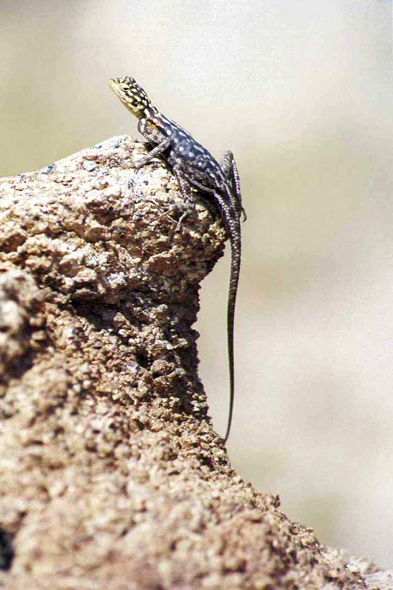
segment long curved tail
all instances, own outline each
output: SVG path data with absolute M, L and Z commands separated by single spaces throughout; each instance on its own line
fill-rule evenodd
M 226 433 L 223 441 L 227 443 L 231 428 L 233 416 L 235 392 L 235 366 L 234 343 L 234 330 L 236 302 L 240 272 L 241 262 L 241 232 L 239 219 L 231 216 L 227 229 L 229 235 L 231 246 L 231 264 L 227 313 L 227 337 L 228 355 L 230 395 L 229 410 Z

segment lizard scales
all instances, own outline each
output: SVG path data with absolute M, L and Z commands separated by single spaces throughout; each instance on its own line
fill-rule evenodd
M 231 244 L 231 263 L 227 315 L 227 329 L 230 395 L 229 414 L 224 442 L 228 439 L 231 427 L 234 405 L 235 383 L 234 360 L 234 321 L 241 260 L 241 234 L 240 217 L 246 218 L 241 197 L 239 175 L 232 151 L 225 151 L 220 163 L 182 127 L 162 114 L 151 102 L 146 93 L 133 78 L 127 77 L 110 79 L 109 85 L 129 111 L 138 118 L 138 130 L 152 146 L 152 150 L 135 165 L 139 169 L 160 155 L 170 167 L 178 180 L 181 193 L 187 205 L 193 201 L 192 188 L 198 189 L 212 198 L 218 208 Z

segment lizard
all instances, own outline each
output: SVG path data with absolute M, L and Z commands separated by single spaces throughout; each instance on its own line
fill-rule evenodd
M 109 86 L 125 106 L 138 120 L 138 130 L 151 146 L 152 150 L 135 164 L 136 169 L 143 167 L 157 157 L 161 157 L 173 172 L 178 182 L 181 194 L 187 207 L 193 202 L 193 189 L 197 189 L 212 199 L 218 209 L 231 244 L 231 263 L 227 310 L 227 335 L 230 399 L 227 426 L 224 443 L 228 440 L 232 423 L 235 391 L 234 344 L 234 327 L 236 302 L 241 262 L 241 231 L 240 218 L 247 219 L 242 203 L 239 174 L 233 154 L 230 150 L 225 152 L 219 163 L 208 150 L 193 138 L 191 134 L 178 124 L 166 117 L 153 105 L 144 89 L 130 76 L 110 79 Z M 188 213 L 186 212 L 180 218 L 178 225 Z

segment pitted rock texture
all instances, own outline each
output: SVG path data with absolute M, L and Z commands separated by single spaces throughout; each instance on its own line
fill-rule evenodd
M 35 172 L 0 180 L 0 525 L 9 560 L 0 560 L 0 587 L 9 590 L 72 590 L 301 589 L 366 588 L 359 567 L 348 568 L 341 556 L 322 547 L 310 530 L 295 524 L 278 511 L 279 498 L 262 495 L 240 479 L 231 467 L 223 445 L 210 424 L 205 393 L 197 373 L 196 333 L 192 328 L 198 311 L 198 286 L 223 252 L 225 233 L 215 211 L 196 192 L 194 206 L 179 228 L 177 223 L 184 210 L 176 182 L 159 160 L 138 171 L 130 166 L 144 153 L 145 147 L 125 136 L 113 139 Z

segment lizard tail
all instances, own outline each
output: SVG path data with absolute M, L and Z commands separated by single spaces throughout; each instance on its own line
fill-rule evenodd
M 229 410 L 226 433 L 224 439 L 224 444 L 228 440 L 231 428 L 233 416 L 235 392 L 235 370 L 234 365 L 235 361 L 234 348 L 234 330 L 236 302 L 239 279 L 241 262 L 241 233 L 238 217 L 231 217 L 227 230 L 229 234 L 231 245 L 231 264 L 229 288 L 227 314 L 227 338 L 228 354 L 229 376 L 229 391 L 230 395 L 229 406 Z

